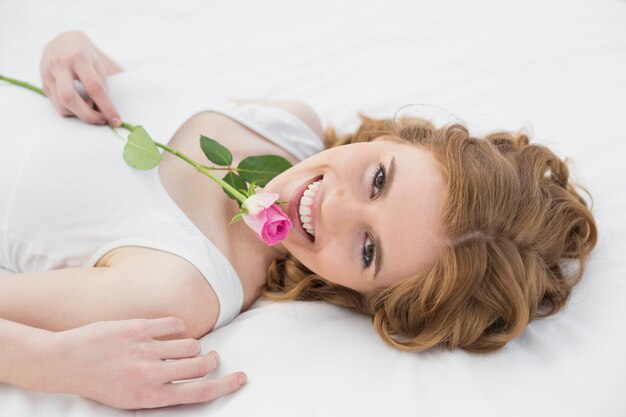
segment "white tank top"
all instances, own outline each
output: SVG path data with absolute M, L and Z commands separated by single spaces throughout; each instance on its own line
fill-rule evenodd
M 243 303 L 243 288 L 238 276 L 229 261 L 172 200 L 160 181 L 157 168 L 147 171 L 134 170 L 123 159 L 123 150 L 126 140 L 120 138 L 108 127 L 89 125 L 75 118 L 63 118 L 54 109 L 48 99 L 19 87 L 0 83 L 0 265 L 15 272 L 27 272 L 76 267 L 92 267 L 106 252 L 121 246 L 143 246 L 172 253 L 189 261 L 204 275 L 219 299 L 220 307 L 216 328 L 230 321 L 239 313 Z M 189 84 L 163 75 L 128 71 L 109 78 L 109 90 L 124 121 L 144 126 L 155 140 L 167 144 L 184 121 L 198 112 L 210 110 L 226 115 L 287 150 L 301 160 L 323 149 L 321 139 L 299 118 L 281 109 L 253 104 L 239 105 L 224 99 L 213 97 Z M 125 139 L 127 131 L 119 128 L 119 132 Z

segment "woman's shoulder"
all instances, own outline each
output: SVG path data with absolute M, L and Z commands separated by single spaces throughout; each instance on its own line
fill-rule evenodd
M 309 105 L 299 100 L 248 100 L 232 99 L 231 101 L 241 104 L 251 103 L 280 108 L 292 114 L 302 120 L 321 140 L 323 137 L 323 126 L 320 118 L 316 111 Z

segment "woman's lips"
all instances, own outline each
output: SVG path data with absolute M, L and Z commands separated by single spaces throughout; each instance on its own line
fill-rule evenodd
M 296 189 L 289 200 L 288 215 L 293 225 L 295 225 L 304 237 L 311 242 L 315 241 L 314 237 L 309 234 L 302 226 L 302 223 L 300 219 L 299 208 L 299 204 L 304 192 L 310 184 L 323 178 L 321 176 L 317 176 L 305 182 Z M 315 223 L 315 215 L 314 217 L 316 202 L 315 200 L 311 206 L 312 213 L 310 215 Z

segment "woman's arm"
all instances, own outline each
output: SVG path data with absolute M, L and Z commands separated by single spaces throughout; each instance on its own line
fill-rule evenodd
M 195 267 L 181 258 L 166 255 L 155 250 L 140 252 L 134 251 L 133 255 L 108 267 L 59 269 L 41 272 L 10 274 L 0 277 L 0 318 L 51 331 L 61 331 L 100 321 L 142 318 L 148 319 L 169 316 L 179 317 L 185 321 L 186 331 L 180 336 L 198 338 L 209 332 L 216 322 L 219 311 L 219 302 L 211 286 Z
M 0 319 L 0 381 L 36 391 L 75 394 L 98 401 L 113 407 L 127 409 L 148 408 L 208 401 L 235 391 L 247 382 L 245 374 L 239 372 L 220 378 L 173 384 L 170 382 L 203 377 L 218 366 L 219 358 L 215 352 L 196 357 L 200 352 L 200 343 L 194 339 L 162 341 L 158 338 L 184 333 L 185 325 L 181 320 L 171 317 L 152 320 L 131 320 L 96 323 L 71 330 L 55 333 Z
M 79 31 L 69 31 L 62 33 L 46 44 L 42 56 L 40 67 L 43 90 L 59 113 L 65 116 L 75 116 L 88 123 L 97 124 L 103 124 L 107 122 L 115 127 L 121 126 L 121 119 L 110 98 L 107 86 L 107 77 L 123 70 L 121 67 L 95 46 L 85 34 Z M 74 80 L 79 80 L 85 88 L 88 97 L 84 99 L 75 88 Z

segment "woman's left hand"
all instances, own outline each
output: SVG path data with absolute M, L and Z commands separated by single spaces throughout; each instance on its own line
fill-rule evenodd
M 190 403 L 206 402 L 231 393 L 242 387 L 246 381 L 246 375 L 240 371 L 223 377 L 176 383 L 171 382 L 204 377 L 218 367 L 219 357 L 215 351 L 197 357 L 201 350 L 200 341 L 193 339 L 157 340 L 161 338 L 169 337 L 184 333 L 185 325 L 182 320 L 172 317 L 155 319 L 138 319 L 98 322 L 53 334 L 55 339 L 45 348 L 49 351 L 41 361 L 43 366 L 39 367 L 38 376 L 45 384 L 40 390 L 48 392 L 60 392 L 80 395 L 116 408 L 127 409 L 151 408 Z

